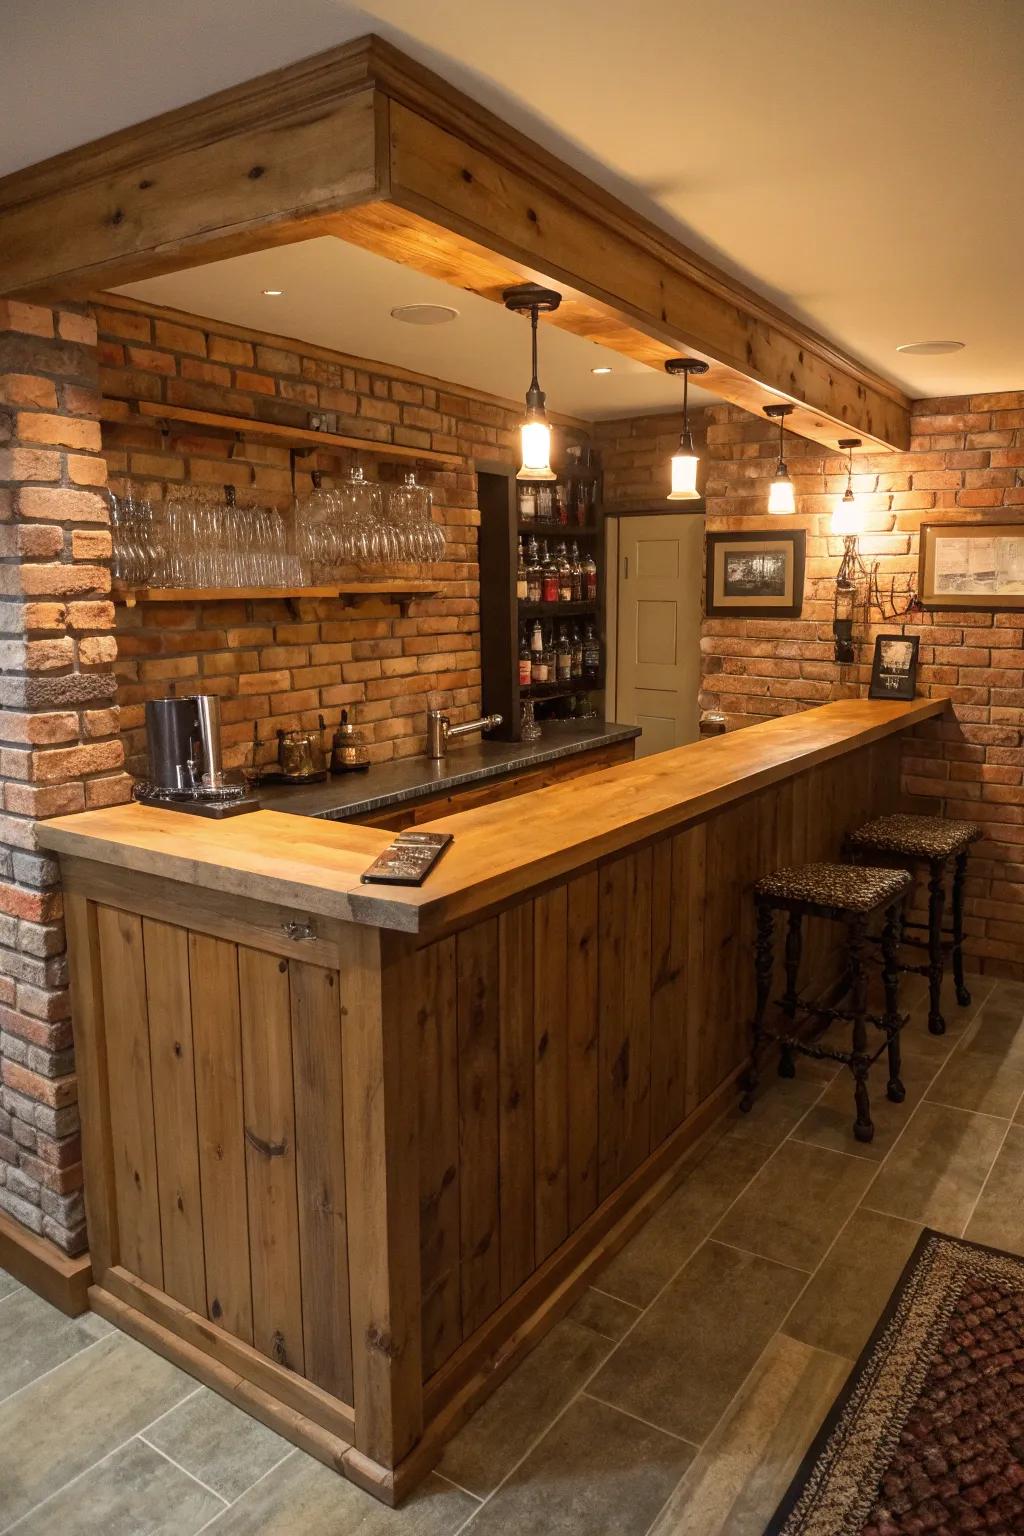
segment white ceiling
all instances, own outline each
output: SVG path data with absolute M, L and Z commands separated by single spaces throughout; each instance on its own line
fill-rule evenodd
M 337 0 L 4 0 L 0 79 L 4 116 L 0 171 L 9 170 L 370 30 L 388 37 L 690 243 L 919 396 L 1024 386 L 1024 310 L 1019 293 L 1024 227 L 1024 4 L 1010 0 L 781 0 L 773 8 L 755 0 L 517 0 L 514 7 L 460 0 L 369 0 L 361 7 Z M 935 337 L 962 339 L 967 350 L 951 357 L 898 357 L 896 345 Z
M 530 379 L 529 323 L 495 303 L 334 238 L 323 237 L 156 278 L 124 287 L 118 291 L 151 302 L 298 339 L 458 383 L 510 400 L 522 400 Z M 539 337 L 540 381 L 552 410 L 587 420 L 681 409 L 682 384 L 666 374 L 550 325 L 543 325 Z M 416 302 L 456 306 L 459 318 L 447 324 L 423 326 L 393 320 L 391 308 Z M 690 398 L 694 405 L 712 402 L 712 396 L 693 387 Z M 264 297 L 263 288 L 283 288 L 282 297 Z M 592 367 L 611 366 L 612 374 L 595 377 Z

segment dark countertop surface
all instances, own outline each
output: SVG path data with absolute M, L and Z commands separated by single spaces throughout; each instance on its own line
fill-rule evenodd
M 326 782 L 305 787 L 270 785 L 257 792 L 262 809 L 341 821 L 432 795 L 442 794 L 467 784 L 495 779 L 565 757 L 635 739 L 641 734 L 640 727 L 593 720 L 544 723 L 542 738 L 535 742 L 501 742 L 472 737 L 454 743 L 444 760 L 436 761 L 418 756 L 371 766 L 368 771 L 330 777 Z

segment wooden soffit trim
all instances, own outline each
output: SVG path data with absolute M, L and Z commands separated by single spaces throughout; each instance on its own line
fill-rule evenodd
M 790 430 L 833 447 L 839 436 L 860 435 L 871 447 L 909 447 L 909 401 L 897 387 L 711 264 L 437 76 L 378 38 L 367 37 L 192 104 L 0 180 L 0 294 L 80 294 L 236 254 L 329 232 L 496 300 L 507 283 L 531 279 L 552 283 L 566 296 L 552 322 L 656 367 L 682 350 L 712 365 L 702 384 L 721 398 L 752 411 L 781 398 L 795 404 Z

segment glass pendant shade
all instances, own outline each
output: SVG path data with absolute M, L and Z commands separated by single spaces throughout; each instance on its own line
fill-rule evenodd
M 780 463 L 770 486 L 768 504 L 768 513 L 778 515 L 795 514 L 795 497 L 793 484 L 784 463 Z
M 832 512 L 831 525 L 831 534 L 846 536 L 860 536 L 864 531 L 864 516 L 851 490 L 847 489 L 843 496 L 837 499 Z
M 517 473 L 517 480 L 553 481 L 557 478 L 551 467 L 551 429 L 547 420 L 528 417 L 521 426 L 521 466 Z
M 667 499 L 671 501 L 691 500 L 700 499 L 700 494 L 697 488 L 697 478 L 699 458 L 695 453 L 681 450 L 671 458 L 671 489 Z

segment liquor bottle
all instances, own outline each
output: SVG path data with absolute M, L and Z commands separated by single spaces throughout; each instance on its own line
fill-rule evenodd
M 556 659 L 556 679 L 559 684 L 565 684 L 571 682 L 572 668 L 572 653 L 571 642 L 564 624 L 560 629 Z
M 588 552 L 582 563 L 583 577 L 584 600 L 588 602 L 596 602 L 598 595 L 598 572 L 596 562 L 592 554 Z
M 558 546 L 556 559 L 558 574 L 558 601 L 563 602 L 572 602 L 572 571 L 564 542 Z
M 571 678 L 573 682 L 581 682 L 583 675 L 583 643 L 581 631 L 579 625 L 574 625 L 571 634 Z
M 526 601 L 528 597 L 528 581 L 523 539 L 520 535 L 518 542 L 516 588 L 517 601 Z
M 557 603 L 559 596 L 559 580 L 557 564 L 553 556 L 549 554 L 546 541 L 542 545 L 542 591 L 541 600 L 545 603 Z
M 549 525 L 552 520 L 552 499 L 551 488 L 549 484 L 543 484 L 538 488 L 536 510 L 537 520 Z
M 520 640 L 518 670 L 519 684 L 521 688 L 528 688 L 532 680 L 532 660 L 531 649 L 525 625 L 520 631 Z
M 546 639 L 545 648 L 546 681 L 551 684 L 555 683 L 557 672 L 557 654 L 553 624 L 549 629 Z
M 542 586 L 542 574 L 537 539 L 531 534 L 527 548 L 527 600 L 532 603 L 537 603 L 541 602 Z
M 570 561 L 572 601 L 577 602 L 583 601 L 583 574 L 578 545 L 575 541 L 572 546 Z
M 548 680 L 543 631 L 541 623 L 538 618 L 534 623 L 530 642 L 531 664 L 531 683 L 536 684 L 542 684 Z
M 535 486 L 529 483 L 519 485 L 518 502 L 518 510 L 519 520 L 523 523 L 532 523 L 536 521 L 537 494 Z
M 592 685 L 596 683 L 600 674 L 600 645 L 593 623 L 588 623 L 584 634 L 582 652 L 582 666 L 583 680 L 588 684 Z
M 570 505 L 571 483 L 556 485 L 557 499 L 557 521 L 563 526 L 568 526 L 570 519 Z
M 575 520 L 577 525 L 581 527 L 589 526 L 588 511 L 592 487 L 590 482 L 581 479 L 575 483 L 576 494 L 575 507 Z

